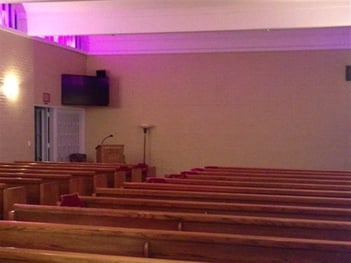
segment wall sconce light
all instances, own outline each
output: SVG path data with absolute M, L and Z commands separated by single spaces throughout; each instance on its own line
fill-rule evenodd
M 11 74 L 7 75 L 4 77 L 6 78 L 0 79 L 0 86 L 1 90 L 7 99 L 12 100 L 12 101 L 17 99 L 19 92 L 19 83 L 18 79 L 15 75 Z
M 149 130 L 155 126 L 153 125 L 144 123 L 144 124 L 139 125 L 143 130 L 143 135 L 144 133 L 143 138 L 143 164 L 146 164 L 146 136 Z

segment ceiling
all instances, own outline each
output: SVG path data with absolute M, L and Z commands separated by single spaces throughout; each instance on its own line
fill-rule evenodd
M 351 48 L 351 0 L 345 0 L 97 0 L 93 1 L 23 0 L 2 0 L 3 3 L 22 3 L 26 14 L 19 18 L 21 24 L 25 26 L 27 34 L 31 36 L 48 35 L 78 35 L 87 36 L 86 50 L 92 53 L 115 53 L 123 49 L 128 53 L 147 52 L 147 49 L 176 52 L 178 44 L 182 53 L 186 49 L 204 51 L 216 48 L 222 50 L 222 46 L 245 49 L 245 45 L 251 48 L 263 47 L 270 48 L 273 43 L 289 41 L 282 46 L 293 46 L 300 47 L 304 45 L 310 46 L 314 36 L 316 46 L 330 45 L 342 48 Z M 184 48 L 184 42 L 189 46 Z M 297 43 L 300 38 L 302 43 Z M 128 45 L 133 48 L 128 50 Z M 213 43 L 219 41 L 219 44 Z

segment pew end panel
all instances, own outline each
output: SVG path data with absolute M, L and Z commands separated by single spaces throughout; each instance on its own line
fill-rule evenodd
M 60 188 L 59 184 L 55 181 L 51 181 L 53 182 L 46 182 L 41 184 L 40 187 L 40 204 L 45 205 L 56 205 L 60 197 Z
M 114 188 L 119 188 L 123 186 L 124 185 L 122 184 L 128 180 L 127 177 L 127 171 L 125 170 L 117 170 L 115 173 L 113 183 L 114 181 Z
M 2 183 L 0 183 L 0 220 L 3 219 L 4 203 L 4 189 L 8 188 L 7 187 L 6 184 Z
M 131 181 L 134 182 L 141 182 L 145 181 L 143 179 L 143 173 L 141 168 L 133 167 L 131 171 Z
M 96 174 L 94 177 L 94 184 L 93 182 L 94 188 L 94 193 L 96 189 L 96 188 L 101 187 L 109 187 L 109 177 L 108 179 L 109 175 L 107 174 Z
M 9 219 L 9 212 L 14 209 L 13 208 L 15 203 L 27 203 L 27 195 L 25 187 L 21 186 L 17 186 L 19 187 L 12 187 L 4 189 L 3 194 L 3 210 L 2 216 L 5 220 Z

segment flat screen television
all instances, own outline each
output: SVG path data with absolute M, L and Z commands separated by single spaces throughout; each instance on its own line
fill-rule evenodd
M 97 106 L 109 106 L 109 79 L 105 76 L 90 76 L 84 75 L 62 74 L 61 77 L 61 99 L 62 105 Z

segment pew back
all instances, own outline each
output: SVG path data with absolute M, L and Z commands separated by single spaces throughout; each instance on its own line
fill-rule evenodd
M 129 181 L 140 182 L 145 181 L 145 178 L 155 176 L 156 172 L 155 167 L 143 166 L 126 164 L 114 163 L 106 163 L 72 162 L 27 162 L 23 161 L 21 162 L 17 161 L 15 164 L 26 166 L 26 167 L 31 166 L 40 168 L 51 167 L 55 168 L 56 167 L 68 169 L 79 169 L 94 170 L 97 175 L 105 174 L 107 177 L 107 183 L 106 187 L 120 187 L 123 182 Z
M 280 168 L 276 168 L 242 167 L 235 167 L 215 166 L 206 166 L 202 168 L 194 168 L 191 170 L 196 171 L 203 171 L 224 172 L 239 172 L 260 173 L 265 173 L 286 174 L 326 174 L 330 175 L 345 174 L 351 174 L 351 171 L 345 170 L 335 170 L 303 169 L 294 169 Z
M 286 189 L 290 189 L 321 190 L 344 191 L 351 191 L 351 180 L 349 185 L 342 182 L 337 184 L 333 183 L 326 183 L 322 184 L 308 183 L 309 182 L 304 183 L 294 182 L 296 183 L 280 181 L 276 182 L 272 181 L 265 181 L 261 182 L 259 181 L 231 178 L 229 178 L 234 180 L 227 180 L 227 178 L 217 178 L 217 176 L 209 177 L 200 178 L 202 177 L 192 178 L 160 178 L 154 179 L 164 183 L 181 184 L 186 184 L 222 186 L 247 187 L 264 188 L 269 189 L 273 188 Z
M 351 255 L 351 242 L 343 241 L 285 238 L 262 236 L 188 232 L 157 230 L 132 229 L 96 226 L 77 226 L 65 224 L 41 223 L 10 221 L 0 221 L 0 228 L 1 239 L 0 246 L 12 246 L 21 248 L 42 249 L 52 249 L 64 251 L 130 256 L 185 260 L 196 260 L 214 262 L 274 262 L 320 262 L 349 262 Z
M 24 186 L 26 190 L 26 199 L 27 203 L 36 204 L 56 204 L 59 199 L 59 186 L 55 181 L 49 182 L 43 182 L 43 180 L 36 178 L 32 178 L 10 177 L 0 177 L 0 183 L 5 183 L 9 186 L 13 187 L 18 186 Z
M 346 240 L 351 241 L 351 222 L 346 222 L 323 220 L 314 220 L 290 218 L 284 218 L 225 215 L 207 215 L 192 213 L 184 213 L 130 210 L 91 208 L 49 206 L 41 205 L 19 204 L 15 204 L 10 217 L 11 220 L 22 221 L 60 223 L 80 225 L 95 225 L 119 227 L 172 230 L 198 232 L 238 234 L 253 235 L 262 235 L 282 237 L 310 238 L 317 239 L 340 240 Z
M 18 167 L 0 167 L 0 172 L 9 174 L 10 173 L 20 173 L 43 174 L 50 174 L 59 175 L 63 174 L 67 175 L 68 174 L 73 177 L 77 178 L 76 184 L 75 186 L 79 189 L 75 189 L 81 194 L 89 195 L 93 193 L 95 188 L 94 183 L 96 179 L 96 175 L 94 171 L 67 170 L 59 169 L 61 168 L 51 169 L 45 169 L 32 167 L 31 169 Z M 107 176 L 103 174 L 98 176 L 106 177 Z
M 13 207 L 15 203 L 27 203 L 26 192 L 26 191 L 25 187 L 21 186 L 13 187 L 7 187 L 7 186 L 0 189 L 0 194 L 2 201 L 0 204 L 0 214 L 3 220 L 4 218 L 5 220 L 9 218 L 9 212 L 13 210 Z
M 228 178 L 226 179 L 244 177 L 248 180 L 255 179 L 259 178 L 260 180 L 265 178 L 271 180 L 289 180 L 295 179 L 295 180 L 299 179 L 312 180 L 339 180 L 343 181 L 350 182 L 351 178 L 351 175 L 339 174 L 335 175 L 321 174 L 311 174 L 313 175 L 305 174 L 279 174 L 267 173 L 263 174 L 257 173 L 237 173 L 215 172 L 193 171 L 186 172 L 182 172 L 181 174 L 175 174 L 170 176 L 177 177 L 187 177 L 195 175 L 202 176 L 217 177 Z
M 73 177 L 68 174 L 44 173 L 18 172 L 1 172 L 1 168 L 0 171 L 0 178 L 5 177 L 11 177 L 15 178 L 19 177 L 24 178 L 31 178 L 40 179 L 44 182 L 57 182 L 59 185 L 59 190 L 60 194 L 65 194 L 75 192 L 77 192 L 79 188 L 79 181 L 80 181 L 78 177 Z
M 188 212 L 206 214 L 227 214 L 238 215 L 259 216 L 280 217 L 305 218 L 327 220 L 349 221 L 351 218 L 351 208 L 333 208 L 327 207 L 305 206 L 274 205 L 270 203 L 264 204 L 255 204 L 240 202 L 209 202 L 174 200 L 151 199 L 131 198 L 100 197 L 86 196 L 79 196 L 86 206 L 86 207 L 101 208 L 125 209 L 158 211 Z
M 247 188 L 218 186 L 200 185 L 171 184 L 167 183 L 140 183 L 128 182 L 123 184 L 125 189 L 139 189 L 147 191 L 154 190 L 154 195 L 146 194 L 148 198 L 158 198 L 162 196 L 169 199 L 190 200 L 188 199 L 210 201 L 209 198 L 218 201 L 241 201 L 249 203 L 263 204 L 272 203 L 279 205 L 319 206 L 322 207 L 342 207 L 347 208 L 351 207 L 351 200 L 347 191 L 340 192 L 334 191 L 300 190 L 294 190 L 290 191 L 285 189 L 276 189 L 269 191 L 272 189 L 252 188 Z M 324 197 L 322 193 L 328 193 L 329 197 Z M 339 195 L 335 193 L 341 193 Z
M 351 179 L 336 179 L 332 177 L 320 179 L 322 178 L 315 179 L 307 178 L 301 177 L 303 178 L 288 178 L 270 177 L 269 175 L 265 176 L 253 176 L 255 175 L 249 176 L 240 175 L 235 176 L 215 175 L 191 174 L 182 175 L 178 174 L 174 174 L 172 175 L 167 175 L 167 177 L 180 178 L 198 179 L 205 180 L 203 179 L 210 180 L 216 180 L 235 181 L 256 182 L 269 183 L 267 182 L 282 183 L 291 183 L 296 184 L 294 183 L 305 184 L 313 184 L 320 185 L 327 184 L 346 185 L 351 186 Z
M 157 182 L 153 182 L 152 180 L 147 181 L 150 183 L 159 183 L 177 185 L 181 185 L 181 187 L 185 187 L 187 185 L 204 186 L 204 187 L 208 186 L 213 187 L 214 185 L 214 189 L 229 189 L 233 192 L 242 193 L 258 193 L 269 194 L 292 195 L 312 196 L 331 197 L 351 197 L 351 186 L 344 186 L 322 185 L 322 187 L 313 185 L 313 189 L 305 188 L 300 188 L 300 186 L 295 186 L 288 184 L 283 184 L 282 186 L 276 187 L 269 184 L 262 187 L 263 186 L 253 184 L 239 185 L 230 181 L 210 180 L 198 180 L 186 179 L 164 178 L 158 178 L 153 180 Z
M 0 247 L 0 262 L 9 263 L 29 262 L 42 263 L 52 262 L 59 263 L 127 263 L 191 263 L 196 261 L 186 261 L 155 259 L 134 257 L 118 256 L 76 252 L 62 251 L 47 250 L 37 249 L 19 248 L 13 247 Z

